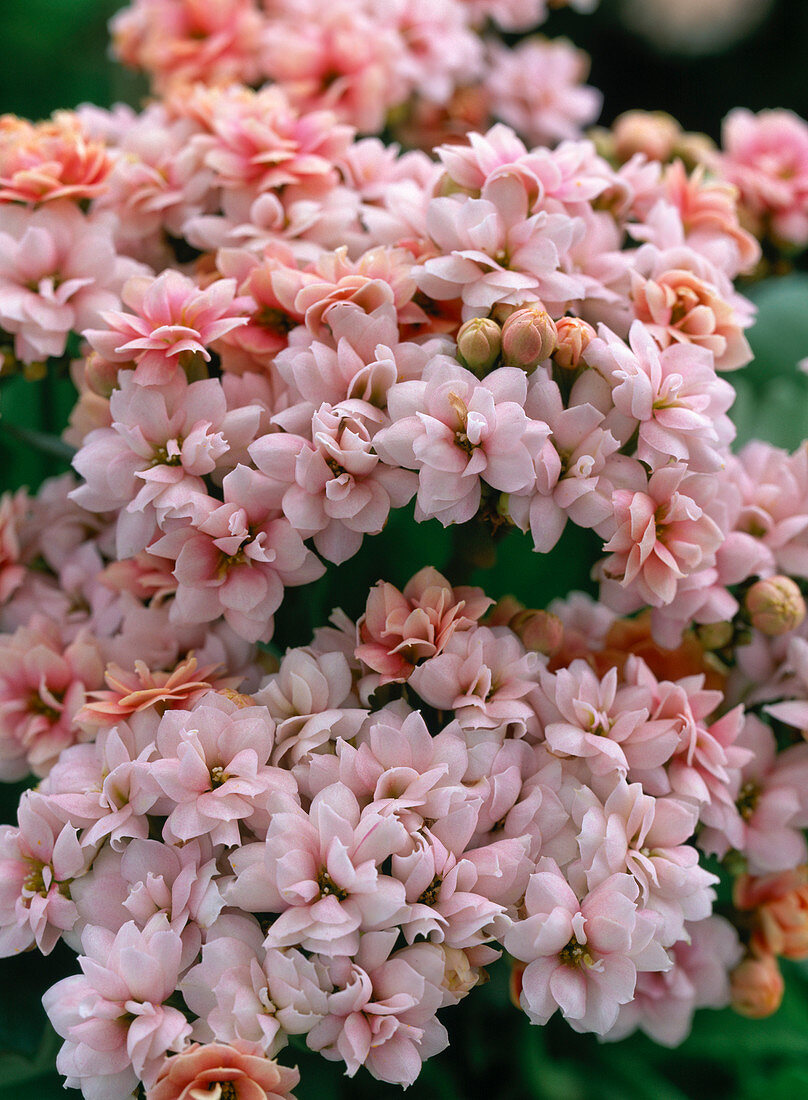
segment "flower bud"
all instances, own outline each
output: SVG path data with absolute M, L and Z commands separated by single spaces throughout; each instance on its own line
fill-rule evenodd
M 737 908 L 755 911 L 756 926 L 752 940 L 753 947 L 761 954 L 771 954 L 793 959 L 808 958 L 808 866 L 803 865 L 790 870 L 757 877 L 742 875 L 736 880 L 733 892 L 733 900 Z
M 465 951 L 440 944 L 445 960 L 445 968 L 442 986 L 457 1002 L 466 995 L 473 987 L 479 983 L 481 978 L 480 969 L 471 965 Z
M 558 343 L 553 358 L 556 364 L 564 369 L 574 370 L 579 366 L 584 356 L 585 351 L 592 339 L 596 338 L 596 333 L 593 327 L 578 317 L 563 317 L 556 324 Z
M 504 595 L 486 613 L 484 620 L 486 626 L 508 626 L 512 618 L 524 610 L 524 605 L 512 595 Z
M 84 381 L 89 389 L 94 393 L 102 397 L 108 398 L 117 386 L 118 376 L 121 365 L 110 362 L 95 352 L 91 352 L 86 359 L 84 365 Z
M 527 650 L 540 653 L 546 656 L 552 656 L 560 650 L 563 643 L 563 624 L 556 615 L 542 610 L 526 609 L 517 613 L 510 621 L 509 626 L 519 637 Z
M 784 982 L 776 958 L 772 955 L 764 954 L 759 956 L 749 955 L 738 965 L 730 975 L 732 1008 L 740 1014 L 753 1019 L 764 1018 L 774 1013 L 780 1006 L 784 991 Z
M 708 651 L 714 651 L 726 648 L 733 640 L 735 632 L 732 622 L 720 621 L 711 623 L 700 624 L 696 629 L 697 637 L 703 648 Z
M 239 692 L 232 688 L 226 687 L 216 689 L 216 693 L 226 698 L 240 709 L 256 706 L 255 700 L 252 696 Z
M 502 352 L 505 365 L 520 368 L 528 374 L 532 373 L 541 362 L 551 356 L 556 349 L 557 339 L 556 325 L 546 311 L 536 305 L 517 310 L 505 321 L 502 331 Z
M 802 623 L 806 615 L 806 607 L 804 599 L 797 584 L 787 576 L 780 575 L 756 581 L 747 592 L 745 600 L 745 608 L 754 627 L 769 636 L 777 636 L 790 632 Z
M 495 365 L 499 357 L 501 345 L 502 333 L 496 321 L 488 317 L 468 319 L 461 327 L 457 336 L 457 351 L 460 362 L 480 378 Z
M 523 976 L 527 964 L 516 960 L 511 960 L 511 971 L 509 979 L 509 998 L 514 1007 L 522 1012 L 522 1006 L 520 1000 L 522 990 Z
M 676 120 L 664 112 L 649 112 L 638 110 L 632 110 L 620 115 L 613 125 L 616 158 L 623 164 L 636 154 L 644 154 L 648 159 L 665 162 L 669 160 L 682 133 L 681 128 Z

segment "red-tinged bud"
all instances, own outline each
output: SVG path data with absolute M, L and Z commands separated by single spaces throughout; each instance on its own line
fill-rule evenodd
M 512 595 L 506 595 L 498 600 L 489 610 L 486 614 L 484 620 L 486 626 L 508 626 L 513 618 L 519 613 L 524 611 L 524 605 Z
M 471 371 L 479 377 L 490 371 L 499 359 L 502 335 L 500 327 L 491 317 L 471 318 L 461 326 L 457 336 L 457 351 L 459 360 Z
M 558 336 L 555 323 L 546 311 L 537 305 L 517 310 L 507 318 L 502 329 L 502 352 L 505 365 L 520 368 L 528 374 L 532 373 L 540 363 L 550 357 L 556 349 Z
M 551 657 L 560 650 L 563 644 L 564 631 L 562 622 L 556 615 L 542 610 L 527 609 L 517 613 L 510 621 L 509 626 L 520 638 L 526 649 Z
M 553 355 L 554 362 L 563 369 L 573 370 L 578 368 L 584 358 L 586 349 L 591 341 L 597 336 L 593 327 L 578 317 L 563 317 L 556 324 L 558 344 Z
M 759 956 L 749 955 L 737 966 L 730 976 L 731 986 L 731 1005 L 736 1012 L 749 1018 L 758 1019 L 772 1015 L 780 1006 L 784 991 L 784 982 L 776 958 L 772 955 L 764 954 Z
M 622 164 L 638 153 L 644 154 L 649 160 L 667 162 L 672 156 L 675 148 L 682 135 L 681 128 L 676 120 L 664 112 L 651 112 L 632 110 L 620 115 L 612 127 L 614 137 L 616 157 Z
M 94 393 L 102 397 L 108 398 L 116 387 L 119 373 L 121 366 L 105 359 L 96 352 L 91 352 L 86 359 L 84 366 L 84 380 L 88 388 Z
M 745 608 L 754 627 L 769 636 L 777 636 L 790 632 L 800 625 L 806 616 L 806 604 L 798 586 L 790 577 L 780 575 L 756 581 L 747 592 L 745 600 Z
M 511 1002 L 518 1010 L 522 1011 L 522 1006 L 520 1002 L 523 975 L 526 968 L 527 964 L 516 960 L 511 960 L 511 971 L 509 981 L 509 995 Z

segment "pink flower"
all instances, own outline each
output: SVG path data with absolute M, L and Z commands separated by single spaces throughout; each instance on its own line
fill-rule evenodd
M 43 954 L 50 954 L 62 934 L 72 929 L 79 914 L 69 892 L 72 881 L 85 874 L 92 860 L 93 850 L 81 848 L 75 827 L 61 822 L 50 806 L 47 797 L 27 790 L 22 796 L 18 810 L 18 828 L 0 826 L 0 956 L 9 956 L 29 949 L 34 943 Z
M 357 624 L 359 640 L 355 653 L 362 662 L 381 675 L 380 684 L 405 681 L 419 661 L 440 654 L 455 631 L 471 629 L 492 602 L 480 589 L 464 586 L 453 588 L 442 575 L 430 567 L 425 567 L 411 578 L 402 592 L 386 582 L 380 582 L 371 589 L 364 614 Z
M 600 330 L 600 339 L 591 342 L 587 349 L 587 362 L 612 382 L 614 406 L 619 412 L 639 422 L 637 457 L 653 469 L 665 465 L 672 459 L 684 463 L 694 472 L 711 472 L 723 466 L 723 452 L 735 432 L 726 413 L 736 397 L 730 384 L 716 377 L 712 355 L 705 349 L 673 344 L 660 351 L 653 338 L 653 329 L 635 320 L 629 334 L 630 349 L 603 325 Z
M 65 198 L 32 211 L 18 206 L 0 205 L 0 323 L 5 331 L 14 335 L 15 356 L 23 362 L 33 362 L 64 354 L 70 332 L 80 332 L 99 321 L 102 312 L 117 307 L 119 289 L 132 265 L 116 256 L 109 222 L 103 217 L 86 218 L 74 203 Z
M 101 686 L 103 679 L 103 664 L 97 642 L 82 632 L 66 647 L 55 622 L 36 616 L 29 626 L 20 628 L 13 634 L 0 637 L 0 771 L 5 779 L 19 779 L 31 770 L 40 776 L 45 774 L 63 749 L 83 737 L 74 719 L 86 700 L 86 692 Z
M 22 583 L 26 573 L 25 567 L 20 561 L 21 554 L 20 539 L 20 527 L 29 510 L 29 499 L 25 490 L 20 490 L 15 493 L 3 493 L 0 499 L 0 605 L 6 602 Z
M 279 1066 L 276 1062 L 254 1054 L 248 1044 L 232 1044 L 212 1043 L 206 1045 L 192 1044 L 180 1053 L 166 1059 L 147 1095 L 147 1100 L 192 1100 L 195 1094 L 212 1093 L 219 1087 L 221 1097 L 225 1096 L 225 1086 L 236 1100 L 295 1100 L 290 1090 L 299 1082 L 298 1070 Z
M 427 229 L 440 255 L 415 269 L 415 276 L 420 289 L 430 297 L 440 300 L 462 298 L 464 318 L 487 314 L 496 303 L 519 305 L 539 298 L 551 311 L 568 300 L 583 296 L 583 285 L 576 277 L 563 273 L 564 260 L 578 237 L 580 224 L 574 217 L 543 211 L 530 216 L 526 188 L 518 178 L 504 176 L 487 182 L 479 199 L 435 198 L 430 203 L 427 214 Z
M 57 1069 L 67 1078 L 68 1086 L 81 1088 L 90 1100 L 127 1100 L 140 1079 L 149 1089 L 161 1068 L 166 1050 L 179 1051 L 186 1045 L 191 1028 L 180 1010 L 163 1004 L 176 990 L 182 944 L 179 936 L 169 929 L 166 917 L 158 914 L 141 932 L 132 921 L 125 924 L 116 934 L 95 925 L 85 929 L 82 945 L 86 954 L 78 958 L 84 974 L 63 979 L 48 990 L 42 1000 L 55 1031 L 66 1040 L 57 1057 Z
M 192 711 L 169 711 L 162 717 L 157 735 L 157 747 L 160 757 L 149 765 L 149 774 L 169 800 L 171 808 L 164 828 L 164 837 L 168 842 L 180 843 L 209 834 L 214 844 L 235 845 L 240 842 L 238 822 L 251 816 L 255 808 L 274 792 L 296 793 L 296 787 L 290 775 L 267 765 L 273 746 L 274 724 L 262 708 L 237 706 L 222 696 L 212 694 Z
M 351 791 L 339 782 L 316 794 L 308 814 L 291 809 L 273 813 L 265 843 L 244 845 L 230 856 L 237 878 L 228 892 L 228 902 L 250 911 L 280 914 L 270 927 L 265 943 L 267 947 L 301 946 L 304 950 L 338 954 L 355 954 L 361 931 L 394 928 L 407 912 L 403 884 L 380 871 L 380 865 L 406 842 L 406 830 L 395 817 L 379 815 L 372 805 L 363 812 Z
M 444 998 L 445 955 L 437 945 L 420 943 L 392 953 L 395 933 L 375 932 L 364 935 L 354 959 L 344 956 L 330 960 L 329 977 L 335 988 L 329 997 L 329 1013 L 307 1036 L 308 1045 L 330 1060 L 344 1060 L 348 1076 L 353 1076 L 363 1064 L 376 1079 L 406 1086 L 414 1082 L 421 1069 L 422 1062 L 446 1047 L 449 1038 L 435 1015 Z
M 0 201 L 36 204 L 66 198 L 76 202 L 95 198 L 104 190 L 111 167 L 111 160 L 103 143 L 91 140 L 73 112 L 61 111 L 50 120 L 35 124 L 5 116 L 3 132 L 0 138 Z
M 528 886 L 525 898 L 525 918 L 515 922 L 504 937 L 504 946 L 512 955 L 528 964 L 523 974 L 520 1002 L 533 1023 L 545 1024 L 558 1008 L 575 1031 L 593 1031 L 601 1036 L 613 1026 L 621 1005 L 633 999 L 638 971 L 664 971 L 671 965 L 666 953 L 654 940 L 655 921 L 636 907 L 637 886 L 628 875 L 613 874 L 579 901 L 552 860 L 542 859 Z
M 122 298 L 134 313 L 107 312 L 102 315 L 109 329 L 87 329 L 85 336 L 106 359 L 120 363 L 136 362 L 135 378 L 139 385 L 162 385 L 171 380 L 177 370 L 196 354 L 206 361 L 210 360 L 209 345 L 236 327 L 247 323 L 239 304 L 234 301 L 236 286 L 234 279 L 219 279 L 203 290 L 189 278 L 171 269 L 157 277 L 141 276 L 130 280 L 123 289 Z
M 757 115 L 738 107 L 724 119 L 722 134 L 723 155 L 717 158 L 719 173 L 738 187 L 744 205 L 765 231 L 768 227 L 773 236 L 801 248 L 808 242 L 808 216 L 805 211 L 808 198 L 808 125 L 796 115 L 786 110 L 761 111 Z
M 507 47 L 494 40 L 488 48 L 489 71 L 485 81 L 491 113 L 510 126 L 531 145 L 545 145 L 579 137 L 582 129 L 596 121 L 601 109 L 602 97 L 598 91 L 583 84 L 589 70 L 589 57 L 582 51 L 576 50 L 564 39 L 549 41 L 540 37 L 524 40 L 514 47 Z
M 724 536 L 717 524 L 697 501 L 701 485 L 697 475 L 688 475 L 685 465 L 678 463 L 657 469 L 650 477 L 647 492 L 616 491 L 612 497 L 617 531 L 603 549 L 611 554 L 598 567 L 603 578 L 617 581 L 625 589 L 629 589 L 644 603 L 656 607 L 673 602 L 677 580 L 712 563 Z
M 503 492 L 518 492 L 531 487 L 535 477 L 531 448 L 541 446 L 547 435 L 547 426 L 527 419 L 523 408 L 527 387 L 524 372 L 515 368 L 501 368 L 480 380 L 453 361 L 440 356 L 425 369 L 422 381 L 399 384 L 388 393 L 388 409 L 393 422 L 374 436 L 374 447 L 386 463 L 419 470 L 419 483 L 416 511 L 417 521 L 436 515 L 444 526 L 467 521 L 479 510 L 483 483 Z

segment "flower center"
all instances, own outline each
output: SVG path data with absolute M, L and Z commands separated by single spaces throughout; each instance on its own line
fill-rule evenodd
M 744 821 L 749 821 L 755 812 L 761 793 L 760 787 L 753 781 L 748 781 L 742 787 L 735 805 Z
M 348 897 L 348 893 L 335 884 L 325 868 L 322 868 L 319 874 L 317 880 L 320 891 L 321 897 L 328 896 L 334 896 L 340 901 L 344 900 Z
M 30 870 L 23 882 L 23 890 L 35 894 L 39 894 L 43 897 L 47 895 L 47 890 L 45 886 L 43 873 L 44 869 L 44 864 L 30 859 Z
M 27 710 L 31 713 L 44 716 L 51 722 L 57 722 L 60 717 L 60 713 L 58 709 L 44 700 L 38 692 L 33 691 L 29 697 Z M 58 699 L 57 693 L 51 693 L 54 699 Z
M 574 934 L 568 943 L 559 954 L 560 961 L 565 965 L 570 967 L 593 966 L 593 961 L 585 945 L 581 945 Z
M 438 898 L 442 881 L 441 877 L 436 875 L 430 884 L 417 899 L 417 903 L 426 905 L 431 907 L 434 906 Z
M 211 787 L 214 789 L 219 787 L 225 783 L 230 777 L 228 773 L 227 774 L 222 766 L 215 766 L 210 769 L 210 777 Z
M 221 1081 L 212 1083 L 209 1091 L 212 1095 L 211 1100 L 238 1100 L 238 1095 L 235 1084 L 231 1081 Z

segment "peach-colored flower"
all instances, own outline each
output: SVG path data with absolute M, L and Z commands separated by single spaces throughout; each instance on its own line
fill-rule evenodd
M 299 1082 L 299 1071 L 278 1065 L 276 1061 L 254 1054 L 249 1044 L 237 1042 L 231 1045 L 220 1043 L 192 1044 L 181 1053 L 166 1059 L 154 1085 L 147 1093 L 147 1100 L 295 1100 L 290 1090 Z
M 76 201 L 93 199 L 103 192 L 112 162 L 102 142 L 89 140 L 75 116 L 66 111 L 57 113 L 52 120 L 35 124 L 10 116 L 0 117 L 0 201 L 36 204 L 61 198 L 67 198 Z
M 181 705 L 187 710 L 207 691 L 221 687 L 234 687 L 239 683 L 240 677 L 222 677 L 215 675 L 221 666 L 214 664 L 198 667 L 197 659 L 190 653 L 172 670 L 151 671 L 143 660 L 135 660 L 134 670 L 127 670 L 114 663 L 109 664 L 105 672 L 105 680 L 110 690 L 93 691 L 88 694 L 92 700 L 85 705 L 76 717 L 77 722 L 91 726 L 113 726 L 120 719 L 150 707 L 175 708 Z
M 768 953 L 794 959 L 808 958 L 808 866 L 803 865 L 794 869 L 758 877 L 742 876 L 736 881 L 733 898 L 737 908 L 755 911 L 757 924 L 752 941 L 754 948 L 762 954 Z
M 748 955 L 734 970 L 731 975 L 731 1003 L 734 1010 L 740 1014 L 753 1019 L 760 1019 L 771 1015 L 779 1008 L 784 992 L 784 981 L 775 957 L 769 953 L 758 956 Z

